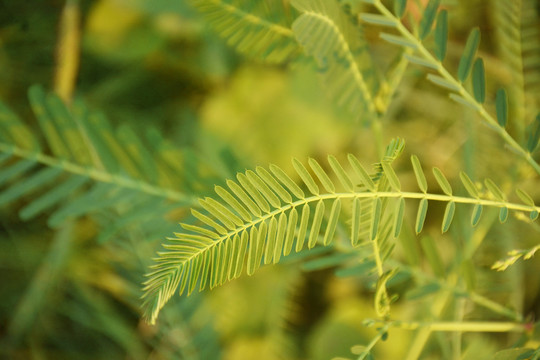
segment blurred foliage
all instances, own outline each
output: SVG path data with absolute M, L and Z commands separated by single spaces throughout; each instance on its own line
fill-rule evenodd
M 324 158 L 328 154 L 354 153 L 365 164 L 377 162 L 381 151 L 366 119 L 343 108 L 326 91 L 312 60 L 305 57 L 275 65 L 238 53 L 210 27 L 211 22 L 187 0 L 0 0 L 0 99 L 30 131 L 36 142 L 50 141 L 39 126 L 39 114 L 28 99 L 29 89 L 38 83 L 47 95 L 58 89 L 57 75 L 65 53 L 76 51 L 80 61 L 73 77 L 75 91 L 65 101 L 73 113 L 106 114 L 110 136 L 127 149 L 147 149 L 145 154 L 132 155 L 132 172 L 118 160 L 120 171 L 109 178 L 102 189 L 95 178 L 68 193 L 63 200 L 24 222 L 22 213 L 37 197 L 52 193 L 54 185 L 0 206 L 0 294 L 0 357 L 10 359 L 322 359 L 351 356 L 351 346 L 368 344 L 377 334 L 376 328 L 364 326 L 363 319 L 376 317 L 372 304 L 375 275 L 335 276 L 336 265 L 310 272 L 300 264 L 329 254 L 325 250 L 301 253 L 215 290 L 171 299 L 154 327 L 144 323 L 140 307 L 144 274 L 164 238 L 178 230 L 177 222 L 189 217 L 188 208 L 239 171 L 273 163 L 291 174 L 290 158 Z M 392 308 L 393 318 L 426 319 L 438 311 L 440 321 L 493 319 L 493 313 L 457 296 L 445 303 L 433 288 L 433 272 L 419 238 L 430 237 L 448 269 L 465 247 L 474 249 L 468 264 L 475 268 L 469 279 L 460 278 L 459 290 L 472 286 L 476 292 L 507 306 L 528 320 L 540 317 L 540 264 L 536 258 L 516 263 L 503 273 L 495 273 L 490 267 L 512 250 L 529 248 L 538 244 L 538 223 L 524 226 L 523 218 L 512 218 L 504 225 L 497 223 L 497 213 L 486 209 L 483 220 L 473 232 L 468 215 L 457 212 L 455 223 L 465 224 L 440 235 L 440 222 L 445 207 L 433 203 L 422 235 L 414 236 L 414 214 L 410 208 L 393 256 L 403 272 L 387 284 L 401 298 Z M 478 180 L 487 176 L 499 180 L 506 194 L 519 185 L 540 202 L 539 178 L 478 121 L 470 110 L 450 101 L 446 93 L 424 79 L 424 69 L 408 65 L 382 121 L 382 143 L 398 136 L 407 140 L 406 154 L 421 154 L 424 167 L 441 167 L 453 184 L 458 182 L 461 169 Z M 447 64 L 455 72 L 470 29 L 478 25 L 483 36 L 479 51 L 485 60 L 488 95 L 505 85 L 510 93 L 510 112 L 531 120 L 539 110 L 540 48 L 524 48 L 521 66 L 507 53 L 515 44 L 509 31 L 497 32 L 508 11 L 499 1 L 479 0 L 471 1 L 441 1 L 451 20 Z M 511 334 L 433 333 L 420 358 L 506 359 L 532 353 L 540 344 L 537 329 L 526 336 Z M 372 352 L 377 359 L 402 359 L 413 339 L 413 332 L 391 328 L 388 339 Z M 397 51 L 379 38 L 380 27 L 364 27 L 371 60 L 388 72 Z M 521 1 L 529 35 L 540 34 L 540 10 L 534 1 Z M 401 160 L 394 165 L 405 188 L 415 187 L 414 172 Z M 67 5 L 74 6 L 80 17 L 74 28 L 61 30 L 62 13 Z M 0 171 L 0 194 L 6 194 L 25 179 L 24 175 L 7 180 Z M 66 49 L 60 45 L 62 31 L 78 33 L 77 49 Z M 338 5 L 351 15 L 368 7 L 359 1 L 343 0 Z M 419 19 L 424 1 L 408 1 L 409 23 Z M 42 150 L 62 172 L 67 160 L 57 157 L 50 142 Z M 118 179 L 127 174 L 141 182 L 124 189 Z M 534 120 L 508 129 L 517 139 Z M 19 162 L 7 157 L 0 159 L 0 170 Z M 72 181 L 72 173 L 60 176 L 58 183 Z M 33 174 L 47 167 L 42 162 L 31 170 Z M 142 189 L 141 183 L 152 185 L 153 193 Z M 11 119 L 3 107 L 1 121 Z M 432 176 L 428 186 L 438 187 Z

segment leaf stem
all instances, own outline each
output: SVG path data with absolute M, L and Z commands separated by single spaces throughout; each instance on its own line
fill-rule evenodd
M 397 321 L 390 321 L 384 323 L 388 326 L 406 330 L 428 329 L 433 332 L 437 331 L 438 332 L 523 332 L 527 330 L 527 325 L 522 323 L 510 322 L 463 322 L 459 321 L 445 322 L 419 322 Z M 383 320 L 372 320 L 376 322 L 384 322 Z

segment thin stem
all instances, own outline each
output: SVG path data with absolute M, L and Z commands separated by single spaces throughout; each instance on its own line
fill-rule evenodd
M 531 154 L 521 147 L 509 134 L 504 127 L 499 126 L 498 122 L 487 112 L 481 103 L 477 102 L 475 98 L 462 86 L 462 83 L 455 79 L 444 67 L 441 62 L 434 57 L 424 46 L 420 40 L 415 36 L 402 24 L 400 20 L 396 17 L 382 4 L 380 0 L 374 0 L 373 4 L 383 15 L 394 20 L 396 28 L 403 37 L 415 44 L 416 49 L 422 57 L 432 64 L 438 73 L 447 81 L 454 86 L 459 89 L 458 94 L 464 98 L 467 102 L 478 111 L 481 116 L 485 119 L 492 129 L 498 133 L 510 147 L 514 151 L 528 162 L 535 170 L 540 175 L 540 165 L 534 159 Z
M 463 322 L 459 321 L 449 322 L 419 322 L 393 321 L 385 322 L 381 320 L 373 320 L 376 322 L 383 322 L 388 326 L 406 330 L 428 329 L 433 332 L 437 331 L 438 332 L 523 332 L 527 331 L 527 324 L 512 322 Z
M 387 331 L 391 324 L 385 324 L 379 331 L 378 333 L 370 342 L 365 348 L 364 350 L 357 359 L 359 360 L 363 360 L 369 353 L 379 341 Z

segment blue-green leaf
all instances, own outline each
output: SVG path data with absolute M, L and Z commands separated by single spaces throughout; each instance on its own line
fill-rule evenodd
M 384 40 L 392 44 L 393 44 L 407 48 L 410 48 L 414 50 L 417 48 L 417 44 L 414 42 L 404 37 L 391 34 L 387 33 L 380 33 L 380 37 Z
M 435 54 L 438 60 L 442 62 L 446 55 L 447 44 L 448 34 L 448 15 L 446 10 L 441 10 L 438 15 L 435 30 Z
M 499 124 L 501 127 L 505 127 L 507 123 L 508 113 L 508 101 L 506 91 L 503 89 L 499 89 L 496 93 L 496 110 L 497 120 Z
M 421 40 L 424 40 L 431 31 L 432 26 L 435 19 L 435 16 L 441 0 L 430 0 L 425 9 L 421 20 L 419 26 L 419 36 Z
M 485 74 L 484 63 L 482 59 L 478 58 L 475 62 L 473 68 L 473 78 L 472 76 L 473 84 L 473 91 L 475 99 L 480 103 L 484 103 L 485 99 Z
M 480 40 L 480 32 L 478 28 L 474 28 L 471 32 L 467 40 L 464 51 L 460 60 L 458 71 L 458 78 L 462 83 L 466 80 L 471 70 L 476 53 L 477 52 Z

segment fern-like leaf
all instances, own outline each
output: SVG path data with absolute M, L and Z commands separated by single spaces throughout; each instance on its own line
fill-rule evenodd
M 404 215 L 405 199 L 420 199 L 420 204 L 416 224 L 417 233 L 422 230 L 428 209 L 428 201 L 439 201 L 447 204 L 442 226 L 443 233 L 449 229 L 458 203 L 475 205 L 474 225 L 479 221 L 478 207 L 487 206 L 516 211 L 538 212 L 539 208 L 530 203 L 518 204 L 507 202 L 505 196 L 496 192 L 494 183 L 487 180 L 487 185 L 494 194 L 495 200 L 472 197 L 461 197 L 453 195 L 449 184 L 439 170 L 433 171 L 445 194 L 433 194 L 425 192 L 401 192 L 398 178 L 390 164 L 403 150 L 403 141 L 394 141 L 388 146 L 384 159 L 374 167 L 376 171 L 369 176 L 354 156 L 348 155 L 352 169 L 348 171 L 333 157 L 329 157 L 328 163 L 335 171 L 338 179 L 348 179 L 358 187 L 351 191 L 347 180 L 343 181 L 343 190 L 336 186 L 329 173 L 325 172 L 320 164 L 311 158 L 309 163 L 318 180 L 318 185 L 306 166 L 294 158 L 293 165 L 304 186 L 311 190 L 308 196 L 281 169 L 273 165 L 270 171 L 258 169 L 257 173 L 264 174 L 257 181 L 249 182 L 249 171 L 236 177 L 239 182 L 227 181 L 232 193 L 216 186 L 216 193 L 224 202 L 207 198 L 202 202 L 207 213 L 193 212 L 209 229 L 183 225 L 186 232 L 178 233 L 164 245 L 167 251 L 159 253 L 144 285 L 143 305 L 146 319 L 154 323 L 160 310 L 176 291 L 189 294 L 196 289 L 212 288 L 240 276 L 245 267 L 249 276 L 262 264 L 276 263 L 294 249 L 297 253 L 305 248 L 311 249 L 318 245 L 327 246 L 332 243 L 339 223 L 351 223 L 351 245 L 371 244 L 373 262 L 369 258 L 366 263 L 375 264 L 380 280 L 386 272 L 382 266 L 394 247 L 392 240 L 394 235 L 398 235 Z M 276 201 L 279 191 L 289 193 L 280 197 L 293 200 L 282 203 Z M 416 159 L 413 163 L 417 172 L 419 163 Z M 348 214 L 348 219 L 342 219 L 342 214 Z M 349 207 L 349 211 L 342 211 L 344 207 Z M 320 191 L 319 183 L 324 190 Z
M 298 41 L 302 46 L 307 54 L 315 59 L 327 85 L 327 91 L 336 99 L 338 104 L 357 114 L 363 107 L 371 114 L 375 114 L 375 108 L 372 96 L 375 86 L 375 77 L 373 71 L 372 61 L 367 51 L 363 35 L 358 28 L 354 28 L 336 2 L 320 0 L 313 1 L 299 0 L 293 0 L 293 4 L 302 14 L 295 21 L 292 26 L 293 31 Z
M 299 49 L 290 27 L 290 14 L 291 10 L 285 2 L 275 0 L 256 2 L 241 0 L 192 0 L 193 5 L 203 14 L 220 35 L 226 39 L 228 43 L 242 53 L 258 59 L 274 63 L 280 63 L 291 59 Z

